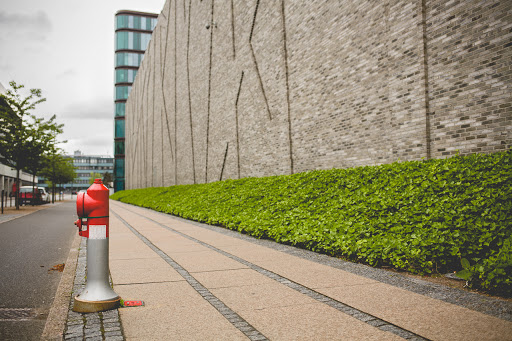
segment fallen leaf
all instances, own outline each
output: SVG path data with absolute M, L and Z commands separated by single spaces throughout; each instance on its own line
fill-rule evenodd
M 58 265 L 54 265 L 50 270 L 49 268 L 48 272 L 52 271 L 56 271 L 63 272 L 65 265 L 66 264 L 56 264 Z

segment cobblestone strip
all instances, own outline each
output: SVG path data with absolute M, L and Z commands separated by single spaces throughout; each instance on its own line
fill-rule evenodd
M 170 231 L 202 245 L 223 255 L 240 263 L 245 265 L 263 275 L 291 288 L 320 302 L 328 305 L 344 313 L 383 331 L 390 332 L 407 340 L 429 340 L 410 331 L 355 308 L 322 294 L 302 285 L 245 260 L 192 237 L 174 229 L 146 216 L 136 213 Z
M 265 336 L 251 325 L 214 295 L 205 287 L 199 282 L 186 270 L 160 249 L 156 246 L 121 217 L 116 213 L 112 211 L 112 213 L 140 239 L 180 274 L 193 288 L 234 326 L 248 337 L 251 341 L 259 341 L 268 340 Z
M 86 282 L 86 238 L 82 238 L 78 259 L 72 297 L 69 306 L 65 332 L 63 339 L 76 341 L 81 340 L 94 341 L 98 340 L 117 341 L 122 341 L 124 338 L 118 310 L 113 310 L 95 313 L 79 313 L 72 311 L 73 303 L 73 298 L 84 289 Z

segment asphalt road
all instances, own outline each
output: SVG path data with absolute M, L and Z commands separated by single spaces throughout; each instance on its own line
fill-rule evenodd
M 62 273 L 58 271 L 49 270 L 56 265 L 65 263 L 70 250 L 72 241 L 77 229 L 73 224 L 76 217 L 75 205 L 74 201 L 61 203 L 16 219 L 0 224 L 0 340 L 38 340 L 42 334 Z M 30 318 L 23 320 L 19 317 L 15 317 L 13 321 L 6 321 L 6 313 L 5 308 L 30 308 Z M 9 310 L 15 315 L 20 315 L 21 310 L 13 311 Z

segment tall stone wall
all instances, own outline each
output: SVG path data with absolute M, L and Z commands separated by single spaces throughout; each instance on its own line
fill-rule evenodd
M 126 170 L 127 188 L 211 182 L 223 179 L 296 173 L 313 169 L 341 168 L 452 155 L 503 150 L 512 146 L 511 76 L 512 72 L 512 1 L 391 1 L 349 0 L 345 1 L 231 0 L 168 0 L 161 13 L 126 106 Z

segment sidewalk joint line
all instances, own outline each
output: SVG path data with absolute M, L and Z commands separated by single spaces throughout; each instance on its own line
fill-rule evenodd
M 162 258 L 186 280 L 192 287 L 196 291 L 236 328 L 251 340 L 267 340 L 269 339 L 260 332 L 213 294 L 197 280 L 186 270 L 164 252 L 156 246 L 147 238 L 127 222 L 118 214 L 112 210 L 112 213 L 141 240 Z
M 249 270 L 248 266 L 243 268 L 239 268 L 221 269 L 210 270 L 198 271 L 190 271 L 191 274 L 211 273 L 216 272 L 234 271 L 243 270 Z
M 139 282 L 129 283 L 113 284 L 116 286 L 135 285 L 139 285 L 154 284 L 175 283 L 180 283 L 184 281 L 184 279 L 181 280 L 167 281 L 145 282 Z
M 244 265 L 284 285 L 331 307 L 356 319 L 383 331 L 390 332 L 398 336 L 408 340 L 430 340 L 409 330 L 400 327 L 390 322 L 384 320 L 327 296 L 293 281 L 289 279 L 229 253 L 188 235 L 163 224 L 142 214 L 131 211 L 131 213 L 136 214 L 159 225 L 160 226 L 170 231 L 202 245 Z M 114 212 L 118 217 L 122 220 L 118 214 Z

